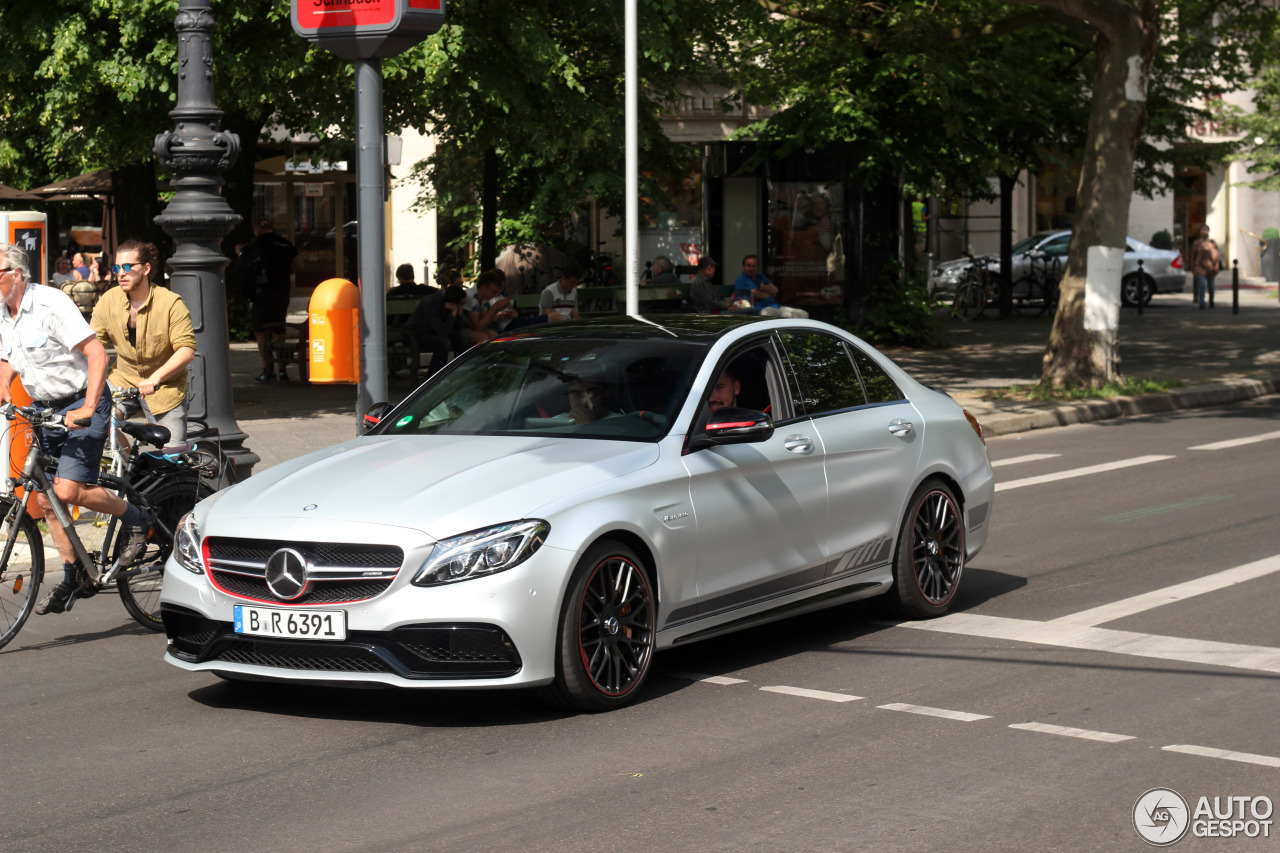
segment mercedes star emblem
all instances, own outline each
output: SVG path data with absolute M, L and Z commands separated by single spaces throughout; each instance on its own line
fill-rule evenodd
M 266 583 L 271 592 L 279 599 L 286 601 L 296 600 L 307 592 L 309 586 L 306 559 L 294 549 L 284 548 L 272 553 L 267 562 L 265 572 Z

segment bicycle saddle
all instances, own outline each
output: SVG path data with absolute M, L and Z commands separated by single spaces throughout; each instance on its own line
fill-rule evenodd
M 145 424 L 126 422 L 119 425 L 121 431 L 144 443 L 160 448 L 164 447 L 170 439 L 170 430 L 166 427 L 155 424 Z

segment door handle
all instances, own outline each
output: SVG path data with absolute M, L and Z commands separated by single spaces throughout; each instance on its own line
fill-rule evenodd
M 909 435 L 914 431 L 913 423 L 899 419 L 890 422 L 888 427 L 891 434 L 899 437 Z
M 801 435 L 793 435 L 787 437 L 784 441 L 784 447 L 789 451 L 800 454 L 806 454 L 813 451 L 813 440 L 807 436 Z

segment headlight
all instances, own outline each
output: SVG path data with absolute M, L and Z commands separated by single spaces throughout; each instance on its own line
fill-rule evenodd
M 507 523 L 475 531 L 438 542 L 411 583 L 421 586 L 432 586 L 446 584 L 500 572 L 518 565 L 538 550 L 549 532 L 550 526 L 546 521 L 534 519 Z
M 199 528 L 194 518 L 194 512 L 188 512 L 180 520 L 177 526 L 175 546 L 175 552 L 178 562 L 187 570 L 197 574 L 204 574 L 204 569 L 201 548 L 201 540 Z

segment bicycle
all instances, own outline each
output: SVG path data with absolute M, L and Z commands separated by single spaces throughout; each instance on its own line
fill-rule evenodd
M 1056 309 L 1058 298 L 1058 287 L 1061 277 L 1061 258 L 1036 251 L 1030 251 L 1026 255 L 1030 262 L 1029 271 L 1013 283 L 1011 292 L 1015 311 L 1023 315 L 1040 315 L 1051 309 Z
M 977 319 L 982 315 L 989 303 L 993 302 L 998 295 L 994 286 L 994 277 L 985 259 L 980 260 L 966 251 L 964 254 L 970 262 L 955 290 L 951 308 L 952 314 L 967 320 Z
M 45 550 L 41 528 L 28 509 L 36 491 L 42 492 L 49 501 L 53 518 L 45 518 L 45 524 L 57 523 L 64 530 L 76 556 L 77 592 L 66 602 L 68 612 L 78 599 L 90 597 L 114 584 L 127 612 L 141 625 L 156 632 L 164 630 L 158 605 L 165 563 L 172 549 L 177 522 L 199 502 L 214 492 L 206 480 L 210 473 L 210 454 L 204 451 L 182 451 L 165 456 L 149 452 L 133 452 L 124 477 L 101 473 L 99 483 L 156 517 L 143 554 L 129 567 L 120 564 L 133 530 L 113 515 L 98 548 L 91 553 L 79 535 L 66 505 L 56 496 L 48 471 L 58 462 L 45 451 L 45 432 L 64 429 L 56 410 L 8 403 L 0 407 L 0 415 L 11 421 L 20 420 L 31 428 L 32 440 L 21 473 L 4 481 L 7 493 L 0 497 L 0 649 L 14 638 L 34 609 L 44 572 Z M 159 425 L 124 422 L 119 428 L 140 443 L 162 449 L 169 440 L 169 430 Z M 13 490 L 19 486 L 24 490 L 20 499 Z

